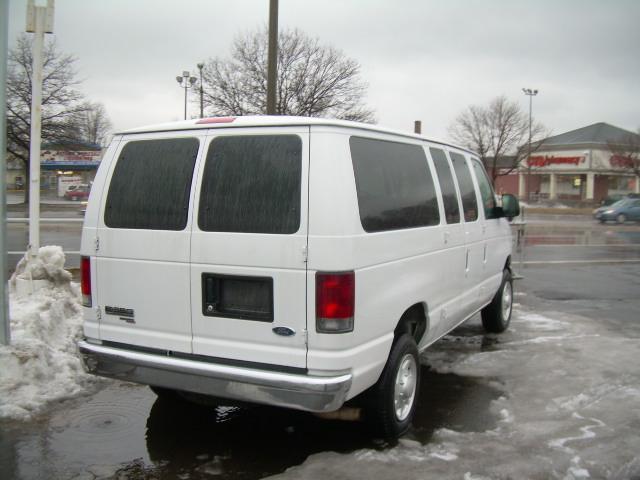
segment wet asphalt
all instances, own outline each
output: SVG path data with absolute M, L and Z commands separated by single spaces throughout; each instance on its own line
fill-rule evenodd
M 312 454 L 327 451 L 346 453 L 361 449 L 385 450 L 394 446 L 374 437 L 364 423 L 322 420 L 310 414 L 267 407 L 236 408 L 204 407 L 185 402 L 160 400 L 146 387 L 105 380 L 96 383 L 89 394 L 52 405 L 46 412 L 29 422 L 0 422 L 0 478 L 13 479 L 211 479 L 256 479 L 282 472 L 305 461 Z M 520 302 L 529 309 L 541 308 L 579 314 L 605 322 L 607 328 L 640 335 L 640 325 L 636 317 L 640 307 L 640 263 L 623 263 L 640 259 L 640 228 L 636 225 L 600 225 L 586 221 L 568 226 L 565 221 L 528 225 L 528 241 L 520 264 L 513 264 L 521 278 L 516 284 Z M 406 438 L 428 445 L 434 431 L 443 428 L 461 432 L 479 432 L 492 429 L 498 420 L 488 407 L 502 393 L 476 378 L 435 372 L 422 365 L 422 387 L 414 423 Z M 465 329 L 480 332 L 477 316 L 460 328 L 463 336 Z M 494 336 L 486 336 L 482 349 L 500 348 Z

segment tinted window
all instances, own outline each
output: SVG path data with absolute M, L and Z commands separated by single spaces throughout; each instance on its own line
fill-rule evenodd
M 193 138 L 181 138 L 129 142 L 123 148 L 117 161 L 109 188 L 105 214 L 105 224 L 111 228 L 147 229 L 158 230 L 183 230 L 187 223 L 190 191 L 194 167 L 199 145 L 198 140 Z
M 446 220 L 448 224 L 460 222 L 460 216 L 458 198 L 452 174 L 445 152 L 442 149 L 430 148 L 430 150 L 434 163 L 442 193 Z
M 424 150 L 419 146 L 355 137 L 351 137 L 350 142 L 351 152 L 354 169 L 361 222 L 365 231 L 372 232 L 434 225 L 439 223 L 439 214 L 436 193 Z
M 458 183 L 462 200 L 465 222 L 477 220 L 478 216 L 476 195 L 470 171 L 466 163 L 464 156 L 458 153 L 450 152 L 451 160 Z
M 497 205 L 494 192 L 484 168 L 478 159 L 472 158 L 472 163 L 480 191 L 481 196 L 486 219 L 498 218 L 496 207 Z
M 300 224 L 302 149 L 301 139 L 294 135 L 243 136 L 219 137 L 213 140 L 208 151 L 203 177 L 198 220 L 200 229 L 204 231 L 285 234 L 291 234 L 298 231 Z

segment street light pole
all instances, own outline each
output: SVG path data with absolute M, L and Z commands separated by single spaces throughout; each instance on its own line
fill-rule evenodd
M 183 71 L 182 76 L 177 76 L 176 80 L 181 88 L 184 88 L 184 120 L 188 119 L 187 118 L 187 93 L 188 89 L 194 87 L 195 83 L 196 83 L 197 79 L 196 77 L 192 77 L 188 71 Z
M 197 67 L 199 69 L 200 79 L 200 84 L 199 88 L 200 92 L 200 118 L 204 118 L 203 109 L 203 75 L 202 71 L 204 66 L 204 63 L 199 63 L 198 62 Z
M 532 98 L 538 94 L 538 89 L 521 88 L 525 95 L 529 96 L 529 127 L 528 148 L 527 165 L 528 169 L 527 176 L 527 200 L 530 200 L 530 186 L 531 166 L 530 161 L 531 151 L 532 129 Z

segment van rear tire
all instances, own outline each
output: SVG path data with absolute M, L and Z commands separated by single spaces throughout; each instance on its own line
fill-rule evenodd
M 372 388 L 366 407 L 366 417 L 375 433 L 386 439 L 394 439 L 404 434 L 410 427 L 418 401 L 418 394 L 420 386 L 420 367 L 418 350 L 414 338 L 408 334 L 403 334 L 394 340 L 389 357 L 379 380 Z
M 502 333 L 508 328 L 511 319 L 513 303 L 513 282 L 511 273 L 509 269 L 504 269 L 502 281 L 500 287 L 489 305 L 482 309 L 481 314 L 483 327 L 487 332 L 494 333 Z

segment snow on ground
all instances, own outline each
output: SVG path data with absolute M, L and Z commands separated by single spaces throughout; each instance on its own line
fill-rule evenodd
M 329 476 L 342 479 L 423 478 L 466 479 L 547 478 L 569 480 L 592 478 L 630 479 L 640 477 L 640 340 L 614 332 L 588 318 L 559 312 L 534 312 L 521 310 L 515 313 L 510 329 L 502 335 L 485 335 L 477 320 L 473 320 L 432 346 L 423 354 L 422 363 L 437 372 L 473 378 L 502 392 L 487 411 L 478 411 L 477 415 L 491 415 L 495 420 L 494 427 L 482 432 L 460 432 L 444 428 L 437 429 L 427 444 L 413 441 L 410 433 L 394 447 L 386 450 L 362 450 L 343 455 L 331 452 L 312 455 L 301 465 L 290 469 L 275 478 L 282 479 L 296 478 L 319 479 Z
M 10 293 L 11 346 L 0 346 L 0 419 L 28 419 L 39 412 L 49 402 L 75 395 L 83 391 L 93 380 L 83 370 L 76 352 L 76 342 L 80 335 L 82 322 L 79 285 L 71 281 L 72 275 L 64 269 L 65 256 L 61 247 L 50 246 L 40 248 L 38 258 L 30 262 L 22 259 L 9 283 Z M 18 294 L 22 290 L 30 290 L 33 284 L 40 288 L 32 294 Z

